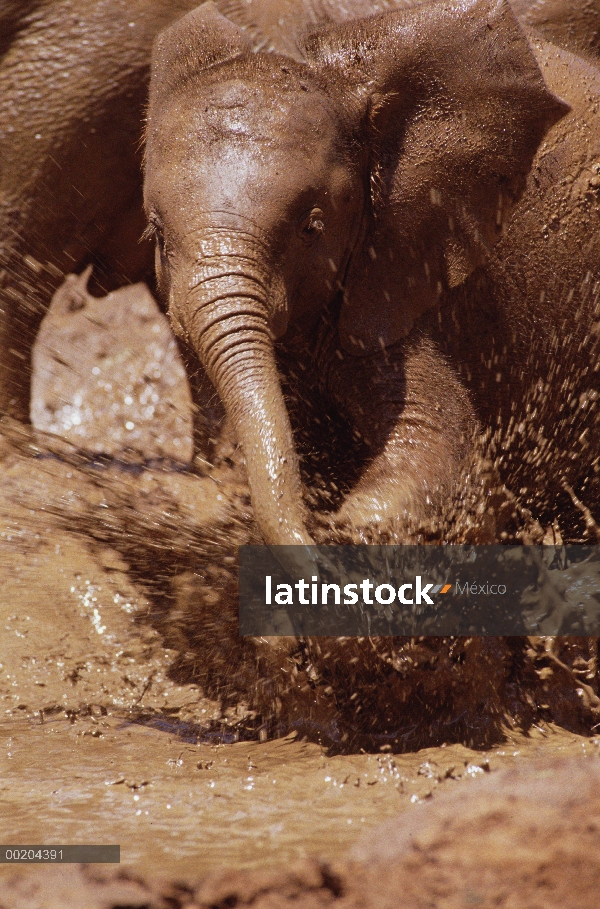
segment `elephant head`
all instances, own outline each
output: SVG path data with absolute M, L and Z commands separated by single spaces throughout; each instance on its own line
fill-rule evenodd
M 548 92 L 526 39 L 505 0 L 446 0 L 323 29 L 306 38 L 299 61 L 273 53 L 254 53 L 246 35 L 206 3 L 161 34 L 154 50 L 146 137 L 145 200 L 151 231 L 156 235 L 157 276 L 175 330 L 195 348 L 234 423 L 245 456 L 255 516 L 267 544 L 308 543 L 297 458 L 276 368 L 273 343 L 292 325 L 310 326 L 324 307 L 340 299 L 339 340 L 341 348 L 360 357 L 405 337 L 421 314 L 440 303 L 446 290 L 464 281 L 500 233 L 507 213 L 521 192 L 537 148 L 549 127 L 565 113 L 565 105 Z

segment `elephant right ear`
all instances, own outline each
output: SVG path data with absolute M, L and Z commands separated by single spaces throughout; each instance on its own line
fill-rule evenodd
M 149 109 L 182 87 L 190 77 L 209 67 L 253 50 L 251 41 L 244 31 L 221 14 L 213 2 L 209 0 L 187 14 L 159 34 L 153 49 L 149 102 Z
M 441 0 L 321 30 L 308 39 L 305 48 L 308 61 L 337 90 L 342 106 L 349 95 L 359 143 L 367 152 L 371 193 L 365 214 L 364 241 L 353 253 L 347 273 L 339 324 L 340 343 L 348 351 L 363 355 L 389 345 L 407 335 L 420 315 L 440 303 L 446 290 L 461 284 L 481 262 L 498 237 L 522 191 L 535 154 L 548 129 L 570 109 L 547 89 L 531 48 L 507 0 Z

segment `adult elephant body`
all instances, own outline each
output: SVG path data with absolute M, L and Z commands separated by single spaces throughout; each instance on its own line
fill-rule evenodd
M 596 464 L 598 361 L 594 318 L 598 285 L 598 210 L 595 193 L 600 134 L 598 73 L 591 65 L 541 41 L 529 43 L 506 2 L 449 0 L 320 28 L 299 43 L 274 40 L 274 51 L 255 53 L 246 35 L 207 3 L 162 34 L 155 50 L 147 132 L 145 200 L 155 241 L 158 278 L 176 332 L 195 348 L 229 413 L 245 453 L 256 517 L 268 544 L 311 542 L 294 445 L 275 364 L 274 343 L 301 336 L 317 362 L 322 392 L 340 407 L 371 452 L 362 475 L 334 519 L 354 527 L 404 525 L 437 515 L 457 489 L 479 424 L 501 429 L 496 441 L 524 437 L 533 467 L 561 483 L 590 481 Z M 580 438 L 575 458 L 565 452 Z
M 31 345 L 52 294 L 65 274 L 94 261 L 100 268 L 102 284 L 114 287 L 128 280 L 136 280 L 151 269 L 151 251 L 137 242 L 143 229 L 139 147 L 144 105 L 146 101 L 152 40 L 161 29 L 196 5 L 190 0 L 175 0 L 166 4 L 146 0 L 94 2 L 74 0 L 9 0 L 0 11 L 0 414 L 8 412 L 27 420 L 29 411 Z
M 596 0 L 510 0 L 515 13 L 525 27 L 532 28 L 541 36 L 567 50 L 597 60 L 600 55 L 600 3 Z

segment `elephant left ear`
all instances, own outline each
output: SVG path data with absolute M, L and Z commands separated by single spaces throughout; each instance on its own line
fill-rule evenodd
M 370 196 L 363 242 L 355 252 L 348 270 L 339 328 L 342 347 L 357 354 L 368 353 L 405 337 L 423 312 L 439 304 L 445 291 L 465 281 L 501 233 L 512 207 L 521 194 L 536 151 L 548 129 L 570 109 L 548 91 L 527 40 L 506 0 L 446 0 L 377 16 L 318 32 L 308 39 L 305 50 L 308 61 L 333 84 L 350 85 L 357 132 L 370 151 Z

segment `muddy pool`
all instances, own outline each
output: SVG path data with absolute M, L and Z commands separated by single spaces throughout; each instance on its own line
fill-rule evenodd
M 148 364 L 128 365 L 116 342 L 126 333 L 131 346 L 132 326 L 113 325 L 108 318 L 99 332 L 113 331 L 107 352 L 78 329 L 70 334 L 80 381 L 51 372 L 37 389 L 53 432 L 6 425 L 1 450 L 3 481 L 0 493 L 0 838 L 4 844 L 121 844 L 121 866 L 91 869 L 0 866 L 0 907 L 263 905 L 250 894 L 252 877 L 236 892 L 193 890 L 206 876 L 298 867 L 297 905 L 327 905 L 347 892 L 316 869 L 347 860 L 350 848 L 388 819 L 404 818 L 454 792 L 477 793 L 477 783 L 506 771 L 543 773 L 545 767 L 597 766 L 600 743 L 596 639 L 507 639 L 494 642 L 405 640 L 350 652 L 337 644 L 281 649 L 261 641 L 240 643 L 236 630 L 235 570 L 237 545 L 256 539 L 242 467 L 236 458 L 223 457 L 214 468 L 191 463 L 189 397 L 174 380 L 182 375 L 172 350 L 172 373 L 164 356 L 154 351 L 164 373 L 137 385 Z M 171 431 L 149 416 L 134 446 L 123 426 L 145 422 L 139 401 L 144 393 L 158 411 L 170 399 Z M 414 671 L 397 680 L 391 670 L 390 647 L 410 661 Z M 281 906 L 290 884 L 275 877 L 263 889 Z M 489 905 L 478 895 L 422 905 Z M 146 332 L 161 320 L 142 303 L 139 321 Z M 177 431 L 184 459 L 162 457 Z M 378 883 L 370 881 L 352 905 L 369 905 Z M 539 848 L 550 865 L 558 861 L 548 844 Z M 101 407 L 94 411 L 94 388 L 102 381 Z M 121 375 L 113 390 L 106 387 L 106 374 Z M 452 817 L 461 817 L 460 801 L 447 808 Z M 57 335 L 46 325 L 48 344 L 57 345 Z M 500 852 L 509 863 L 507 832 Z M 575 906 L 593 905 L 581 893 Z
M 42 725 L 19 719 L 2 723 L 2 761 L 6 763 L 2 781 L 3 827 L 12 842 L 85 843 L 120 843 L 122 863 L 147 877 L 159 874 L 192 881 L 218 869 L 247 868 L 282 865 L 315 855 L 327 861 L 341 858 L 363 833 L 443 791 L 464 787 L 488 773 L 534 760 L 598 754 L 600 740 L 587 739 L 550 726 L 526 736 L 509 736 L 503 744 L 483 752 L 456 745 L 427 748 L 405 755 L 364 754 L 329 757 L 320 746 L 290 737 L 266 743 L 249 742 L 225 744 L 196 743 L 189 734 L 179 734 L 165 721 L 162 729 L 144 727 L 122 718 L 106 716 L 84 724 L 56 718 Z

